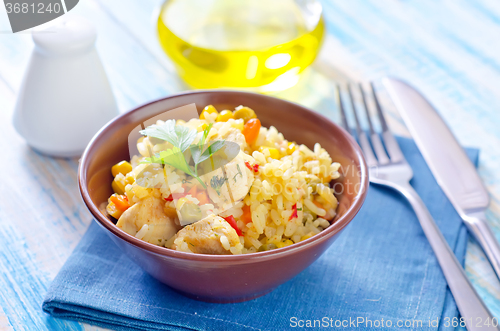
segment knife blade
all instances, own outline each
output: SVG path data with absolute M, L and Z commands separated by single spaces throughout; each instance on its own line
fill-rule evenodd
M 431 104 L 414 88 L 402 81 L 394 78 L 384 78 L 383 83 L 433 174 L 436 180 L 466 225 L 469 231 L 479 243 L 483 249 L 498 277 L 500 278 L 500 246 L 489 226 L 486 219 L 485 212 L 489 204 L 489 195 L 474 166 L 446 124 Z

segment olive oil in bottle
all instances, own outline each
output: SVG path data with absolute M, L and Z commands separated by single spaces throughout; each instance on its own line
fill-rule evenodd
M 324 32 L 324 22 L 321 16 L 321 5 L 315 0 L 300 1 L 286 0 L 167 0 L 162 6 L 157 24 L 161 46 L 174 63 L 180 76 L 191 86 L 195 88 L 246 88 L 257 91 L 266 92 L 279 91 L 295 85 L 301 72 L 312 63 L 319 50 Z

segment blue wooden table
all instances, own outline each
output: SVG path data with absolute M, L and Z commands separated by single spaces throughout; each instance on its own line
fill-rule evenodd
M 278 95 L 313 108 L 337 121 L 338 116 L 333 95 L 334 81 L 359 80 L 377 80 L 386 75 L 401 77 L 420 89 L 438 109 L 463 145 L 481 148 L 480 173 L 493 199 L 486 217 L 500 239 L 500 62 L 500 1 L 427 0 L 409 1 L 387 0 L 323 1 L 328 35 L 318 60 L 295 87 Z M 92 326 L 54 319 L 42 312 L 41 305 L 46 289 L 86 230 L 92 219 L 81 200 L 76 186 L 78 159 L 54 159 L 33 152 L 14 130 L 11 121 L 14 102 L 33 44 L 29 33 L 10 34 L 5 9 L 0 7 L 0 127 L 0 148 L 2 156 L 0 168 L 0 330 L 94 330 Z M 156 0 L 82 0 L 72 12 L 92 20 L 98 29 L 97 47 L 112 85 L 120 110 L 125 111 L 140 104 L 186 89 L 177 77 L 173 67 L 159 47 L 154 30 L 154 12 L 160 3 Z M 466 272 L 495 316 L 500 317 L 500 284 L 479 247 L 472 240 L 467 247 Z M 382 102 L 390 114 L 390 125 L 397 134 L 407 135 L 407 131 L 386 95 L 381 91 Z

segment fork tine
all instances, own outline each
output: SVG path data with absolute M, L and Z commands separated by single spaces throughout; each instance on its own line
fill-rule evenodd
M 356 129 L 359 143 L 365 157 L 368 166 L 371 167 L 376 166 L 378 163 L 377 159 L 374 154 L 366 134 L 361 128 L 357 114 L 356 105 L 355 107 L 354 99 L 352 93 L 351 86 L 349 83 L 348 89 L 350 100 L 356 124 Z
M 356 129 L 358 136 L 359 136 L 363 133 L 364 133 L 361 128 L 357 114 L 356 106 L 355 105 L 353 96 L 352 91 L 351 84 L 348 84 L 348 92 L 352 108 L 355 121 Z
M 361 93 L 363 104 L 368 122 L 371 136 L 372 135 L 375 134 L 375 131 L 372 123 L 370 114 L 369 113 L 367 104 L 366 99 L 365 93 L 361 83 L 360 84 L 359 82 L 358 87 Z
M 373 147 L 380 164 L 383 165 L 388 164 L 390 161 L 389 157 L 386 153 L 379 135 L 374 130 L 370 115 L 369 110 L 367 106 L 365 94 L 364 90 L 361 84 L 359 84 L 360 93 L 362 94 L 363 104 L 368 121 L 370 129 L 370 136 Z
M 399 145 L 392 134 L 389 130 L 385 117 L 382 110 L 374 88 L 373 82 L 370 82 L 371 91 L 374 99 L 378 115 L 382 128 L 382 138 L 384 142 L 386 148 L 389 154 L 391 162 L 398 162 L 404 160 L 404 157 L 400 149 Z
M 381 108 L 381 107 L 376 94 L 373 82 L 370 82 L 371 91 L 375 102 L 377 112 L 382 128 L 383 132 L 388 131 L 388 126 L 382 111 Z
M 341 118 L 341 123 L 343 127 L 347 132 L 351 133 L 348 125 L 346 116 L 345 111 L 343 106 L 343 102 L 341 97 L 341 93 L 339 85 L 336 85 L 336 98 L 339 110 L 340 110 Z

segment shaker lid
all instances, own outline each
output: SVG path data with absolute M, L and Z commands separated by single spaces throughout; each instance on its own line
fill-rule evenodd
M 59 18 L 57 23 L 48 27 L 33 30 L 32 37 L 35 44 L 41 51 L 54 54 L 65 54 L 85 51 L 94 45 L 97 34 L 94 25 L 89 21 L 79 16 L 71 15 L 67 17 L 66 16 Z

